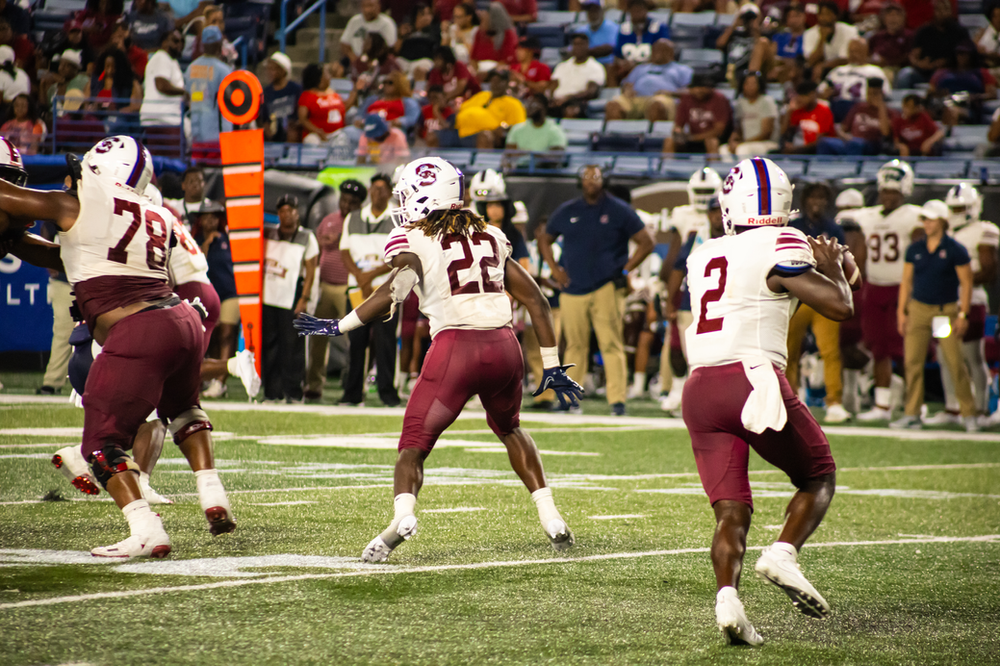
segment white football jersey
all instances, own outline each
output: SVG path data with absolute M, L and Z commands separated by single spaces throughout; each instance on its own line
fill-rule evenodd
M 673 228 L 677 230 L 681 237 L 682 244 L 687 241 L 691 234 L 696 232 L 703 227 L 707 228 L 709 224 L 707 212 L 699 211 L 694 205 L 681 205 L 672 209 L 669 222 L 665 225 L 667 229 Z
M 897 286 L 901 282 L 906 251 L 911 241 L 911 235 L 914 230 L 922 227 L 920 220 L 920 207 L 905 203 L 887 215 L 883 215 L 881 205 L 863 208 L 854 212 L 853 219 L 857 222 L 865 236 L 867 247 L 866 278 L 871 284 L 879 286 Z
M 384 259 L 388 264 L 395 255 L 409 252 L 417 255 L 422 265 L 423 277 L 421 284 L 415 288 L 420 304 L 420 310 L 429 320 L 432 339 L 439 331 L 454 328 L 488 330 L 510 326 L 512 319 L 511 302 L 504 289 L 505 263 L 512 253 L 511 245 L 499 229 L 488 225 L 486 231 L 475 232 L 468 236 L 455 234 L 438 238 L 427 237 L 422 230 L 406 227 L 396 228 L 390 235 L 385 247 Z
M 191 282 L 198 282 L 209 284 L 207 259 L 190 233 L 175 216 L 173 222 L 173 232 L 177 239 L 177 245 L 170 250 L 169 269 L 175 285 L 185 284 Z
M 1000 247 L 1000 229 L 993 223 L 986 221 L 974 221 L 962 227 L 952 231 L 951 235 L 966 248 L 970 256 L 971 262 L 971 268 L 974 273 L 981 270 L 979 251 L 979 246 Z M 983 285 L 978 285 L 973 288 L 971 303 L 975 305 L 988 305 L 988 295 Z
M 763 357 L 782 368 L 786 367 L 788 323 L 799 301 L 789 294 L 772 292 L 767 285 L 767 277 L 775 267 L 791 273 L 800 273 L 815 267 L 816 263 L 805 235 L 796 229 L 784 227 L 760 227 L 735 235 L 711 239 L 696 247 L 688 258 L 688 286 L 694 320 L 686 332 L 687 359 L 692 368 L 721 365 Z
M 166 282 L 168 278 L 167 263 L 173 216 L 165 207 L 155 205 L 145 196 L 106 184 L 85 170 L 79 186 L 80 214 L 70 231 L 60 232 L 61 255 L 69 282 L 74 284 L 93 278 L 116 275 L 159 279 Z

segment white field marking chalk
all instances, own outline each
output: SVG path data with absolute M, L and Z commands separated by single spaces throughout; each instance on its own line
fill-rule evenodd
M 1000 499 L 1000 495 L 992 494 L 965 493 L 912 489 L 870 489 L 858 490 L 845 487 L 837 487 L 836 491 L 838 495 L 849 495 L 890 497 L 910 499 L 937 500 L 968 498 Z M 751 484 L 754 498 L 788 498 L 795 494 L 795 488 L 790 486 L 786 489 L 755 488 L 755 484 Z M 672 495 L 704 495 L 704 490 L 700 487 L 685 487 L 662 489 L 636 489 L 637 493 L 652 493 Z
M 762 526 L 761 525 L 762 529 L 775 530 L 779 530 L 783 528 L 784 526 L 780 524 L 776 525 L 768 525 Z M 903 535 L 898 535 L 901 536 Z
M 588 516 L 589 519 L 594 520 L 604 520 L 627 519 L 640 519 L 648 517 L 644 514 L 624 514 L 620 515 L 600 515 Z
M 282 436 L 271 436 L 258 439 L 258 443 L 268 445 L 328 447 L 358 449 L 370 449 L 397 450 L 399 443 L 399 437 L 370 437 L 350 435 L 284 435 Z M 454 440 L 442 439 L 437 442 L 436 447 L 496 447 L 495 442 L 483 442 L 468 440 Z
M 454 507 L 456 508 L 428 509 L 421 510 L 421 513 L 449 513 L 472 512 L 483 511 L 487 509 L 480 507 Z
M 32 443 L 6 444 L 0 444 L 0 449 L 22 449 L 37 448 L 57 450 L 71 444 L 76 443 L 71 441 L 69 442 L 54 442 Z
M 55 427 L 53 428 L 10 428 L 0 429 L 0 435 L 19 436 L 38 436 L 53 437 L 82 438 L 83 427 Z
M 250 503 L 251 505 L 256 506 L 284 506 L 301 505 L 317 503 L 316 501 L 299 500 L 299 501 L 270 502 L 264 503 Z
M 544 450 L 540 449 L 537 453 L 547 456 L 573 456 L 598 457 L 602 454 L 595 452 L 578 452 L 566 451 Z M 507 449 L 501 446 L 496 446 L 492 445 L 488 447 L 474 448 L 467 448 L 464 452 L 473 453 L 507 453 Z M 438 443 L 444 442 L 448 440 L 438 440 Z
M 15 608 L 46 606 L 103 599 L 115 599 L 167 593 L 238 587 L 247 585 L 358 577 L 363 576 L 474 570 L 539 565 L 566 564 L 646 557 L 709 553 L 709 547 L 616 553 L 576 557 L 556 557 L 532 560 L 496 561 L 464 564 L 438 565 L 414 567 L 386 565 L 374 565 L 363 570 L 324 574 L 307 574 L 221 581 L 210 583 L 150 588 L 138 590 L 107 592 L 47 598 L 0 604 L 0 610 Z M 969 537 L 936 537 L 924 540 L 908 539 L 844 542 L 810 543 L 805 547 L 814 548 L 878 546 L 921 543 L 968 543 L 977 542 L 1000 543 L 1000 534 Z M 762 550 L 765 546 L 747 548 L 747 550 Z M 175 560 L 182 565 L 185 560 Z

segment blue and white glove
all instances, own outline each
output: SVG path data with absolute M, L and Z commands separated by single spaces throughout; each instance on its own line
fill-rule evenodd
M 340 320 L 319 318 L 305 313 L 300 313 L 293 322 L 293 326 L 298 332 L 299 336 L 319 335 L 332 337 L 336 337 L 343 334 L 340 328 Z
M 577 407 L 583 394 L 583 388 L 566 374 L 566 369 L 574 367 L 575 363 L 559 366 L 544 370 L 540 385 L 533 395 L 535 397 L 550 389 L 556 393 L 561 408 L 565 410 L 571 407 Z

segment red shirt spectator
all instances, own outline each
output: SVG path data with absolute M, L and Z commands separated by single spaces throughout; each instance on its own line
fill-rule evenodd
M 792 111 L 789 120 L 789 126 L 797 128 L 801 131 L 804 145 L 810 145 L 816 142 L 820 136 L 828 136 L 835 137 L 834 118 L 831 110 L 825 102 L 818 101 L 812 109 L 803 108 Z
M 329 89 L 322 93 L 318 93 L 312 90 L 305 90 L 299 98 L 298 105 L 307 109 L 310 122 L 325 133 L 329 134 L 343 128 L 346 109 L 342 99 L 334 90 Z
M 878 108 L 873 104 L 864 101 L 853 104 L 842 124 L 852 136 L 870 142 L 880 142 L 883 137 L 880 125 Z M 894 122 L 898 115 L 896 111 L 889 109 L 890 122 Z
M 427 82 L 428 87 L 437 85 L 442 87 L 447 98 L 454 98 L 457 85 L 459 81 L 466 81 L 466 86 L 462 97 L 467 98 L 479 92 L 481 88 L 477 80 L 464 63 L 454 62 L 449 73 L 445 74 L 445 69 L 435 67 L 429 72 Z
M 343 213 L 339 210 L 324 217 L 318 226 L 316 232 L 316 236 L 320 243 L 320 254 L 319 265 L 321 282 L 336 285 L 344 285 L 348 284 L 349 273 L 344 265 L 342 255 L 339 249 L 339 243 L 343 228 L 344 220 Z M 327 239 L 334 239 L 329 243 Z
M 542 82 L 551 80 L 551 70 L 549 66 L 537 60 L 533 60 L 526 65 L 521 63 L 516 63 L 511 66 L 511 71 L 523 74 L 527 81 L 536 82 Z
M 525 23 L 537 21 L 538 15 L 538 8 L 536 0 L 499 0 L 504 6 L 513 21 L 520 23 Z
M 463 2 L 463 0 L 434 0 L 433 7 L 437 21 L 452 21 L 454 8 Z
M 428 131 L 438 132 L 449 127 L 450 123 L 448 121 L 454 116 L 454 110 L 448 106 L 441 106 L 440 111 L 440 116 L 434 112 L 434 104 L 429 104 L 422 107 L 421 111 L 422 121 L 419 131 L 419 137 L 425 138 Z
M 731 107 L 726 97 L 717 91 L 712 89 L 710 95 L 704 99 L 698 99 L 691 94 L 683 95 L 677 107 L 675 122 L 675 127 L 685 129 L 687 133 L 692 135 L 704 133 L 710 129 L 718 122 L 729 123 L 731 116 Z
M 882 27 L 868 40 L 872 63 L 884 67 L 902 67 L 909 64 L 909 54 L 913 47 L 914 32 L 906 27 L 906 15 L 897 4 L 888 8 L 882 15 Z
M 476 62 L 483 61 L 495 61 L 512 65 L 516 62 L 515 52 L 518 41 L 516 32 L 512 29 L 506 30 L 501 47 L 497 49 L 494 44 L 493 37 L 488 36 L 481 27 L 476 33 L 469 59 Z
M 932 22 L 934 17 L 933 2 L 929 0 L 898 0 L 900 4 L 904 7 L 906 14 L 906 26 L 912 30 L 915 30 Z M 957 0 L 950 0 L 953 16 L 958 16 L 958 4 Z
M 937 124 L 925 110 L 915 108 L 909 118 L 906 114 L 893 118 L 893 133 L 895 142 L 906 145 L 910 151 L 910 155 L 922 155 L 921 147 L 923 143 L 939 131 Z
M 369 105 L 366 111 L 368 113 L 378 113 L 389 122 L 405 116 L 405 109 L 403 101 L 399 98 L 394 100 L 379 100 Z
M 64 31 L 68 33 L 71 24 L 78 25 L 85 35 L 88 42 L 95 51 L 101 51 L 109 42 L 118 22 L 121 18 L 121 14 L 104 14 L 99 10 L 100 3 L 94 1 L 93 6 L 77 12 L 64 25 Z

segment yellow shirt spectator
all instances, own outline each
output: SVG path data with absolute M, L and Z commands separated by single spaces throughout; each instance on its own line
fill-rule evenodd
M 456 117 L 455 125 L 461 139 L 478 133 L 485 130 L 494 130 L 501 126 L 510 127 L 526 121 L 527 117 L 521 101 L 509 95 L 495 96 L 488 90 L 484 90 L 471 97 L 463 103 Z

